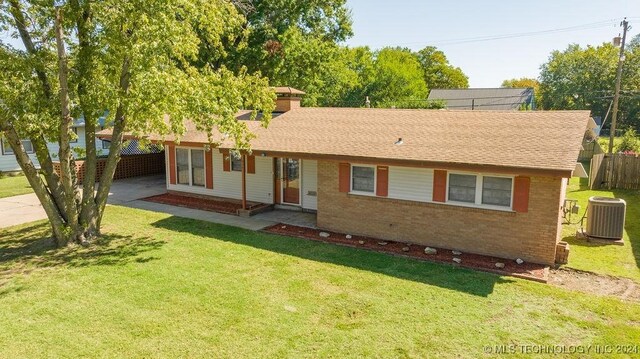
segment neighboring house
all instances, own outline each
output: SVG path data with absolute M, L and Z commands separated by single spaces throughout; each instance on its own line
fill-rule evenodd
M 77 137 L 76 140 L 71 141 L 70 146 L 72 147 L 74 156 L 78 158 L 84 157 L 86 152 L 85 129 L 86 124 L 82 116 L 75 120 L 72 128 Z M 100 156 L 105 156 L 109 154 L 109 150 L 110 142 L 96 138 L 95 146 L 97 155 Z M 59 146 L 57 142 L 49 142 L 48 145 L 49 151 L 52 155 L 54 161 L 57 160 L 59 150 Z M 96 130 L 97 131 L 103 130 L 105 125 L 105 119 L 100 117 Z
M 557 244 L 561 237 L 561 213 L 567 182 L 572 175 L 589 116 L 589 111 L 547 111 L 543 112 L 420 110 L 353 108 L 300 108 L 299 94 L 279 94 L 277 111 L 284 112 L 272 120 L 267 130 L 256 121 L 244 121 L 257 136 L 251 141 L 252 153 L 235 156 L 232 143 L 224 142 L 217 148 L 211 148 L 206 135 L 188 122 L 186 134 L 177 143 L 173 137 L 164 138 L 168 191 L 211 196 L 272 204 L 283 208 L 317 212 L 317 226 L 322 229 L 514 259 L 519 258 L 536 263 L 554 264 Z M 542 127 L 553 136 L 539 136 Z M 149 140 L 159 141 L 160 137 L 150 135 Z
M 6 140 L 0 134 L 0 173 L 5 172 L 13 172 L 21 170 L 19 164 L 18 164 L 13 151 Z M 39 164 L 37 159 L 32 145 L 30 140 L 23 140 L 22 143 L 29 156 L 35 165 L 39 167 Z
M 536 106 L 534 96 L 534 92 L 533 88 L 469 88 L 467 89 L 432 89 L 428 97 L 429 101 L 443 101 L 448 109 L 457 110 L 509 110 L 514 111 L 526 109 L 534 110 Z
M 21 170 L 11 149 L 8 143 L 0 136 L 0 143 L 1 147 L 0 158 L 0 172 L 12 172 Z M 73 152 L 75 157 L 83 157 L 86 150 L 85 135 L 85 125 L 84 118 L 82 117 L 74 121 L 72 129 L 77 136 L 76 140 L 71 141 L 70 145 L 74 150 Z M 108 155 L 110 142 L 96 138 L 96 149 L 98 155 Z M 23 140 L 23 145 L 29 154 L 31 159 L 37 167 L 40 167 L 30 140 Z M 52 157 L 52 160 L 56 161 L 58 156 L 59 146 L 57 142 L 48 142 L 47 146 Z M 104 119 L 100 119 L 98 130 L 104 129 Z

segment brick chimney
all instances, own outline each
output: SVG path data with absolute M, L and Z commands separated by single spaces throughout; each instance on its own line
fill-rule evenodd
M 289 87 L 274 87 L 275 92 L 277 96 L 276 103 L 275 113 L 283 113 L 300 107 L 301 98 L 305 93 L 305 92 Z

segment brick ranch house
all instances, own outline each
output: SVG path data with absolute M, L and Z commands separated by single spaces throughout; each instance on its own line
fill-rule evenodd
M 268 128 L 261 127 L 258 122 L 245 120 L 246 113 L 238 115 L 257 136 L 251 142 L 252 152 L 234 156 L 232 143 L 224 143 L 212 149 L 205 133 L 196 130 L 194 124 L 187 124 L 187 133 L 178 141 L 171 137 L 164 138 L 168 191 L 241 200 L 246 209 L 247 201 L 272 204 L 276 207 L 317 212 L 317 226 L 321 229 L 513 259 L 519 258 L 536 263 L 553 265 L 561 231 L 561 213 L 567 182 L 572 175 L 590 115 L 588 111 L 477 111 L 346 108 L 300 108 L 301 91 L 288 88 L 275 88 L 278 95 L 276 112 Z

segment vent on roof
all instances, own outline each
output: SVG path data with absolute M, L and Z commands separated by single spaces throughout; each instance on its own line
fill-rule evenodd
M 402 145 L 404 143 L 402 138 L 401 137 L 393 144 L 398 145 Z

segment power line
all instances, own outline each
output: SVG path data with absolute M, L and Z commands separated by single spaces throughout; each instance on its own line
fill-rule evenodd
M 566 32 L 587 30 L 608 27 L 621 20 L 621 18 L 615 18 L 597 22 L 567 27 L 536 31 L 495 35 L 489 35 L 474 37 L 443 40 L 429 41 L 423 41 L 398 43 L 395 45 L 429 44 L 436 46 L 464 44 L 466 43 L 492 41 L 506 39 L 526 37 Z

